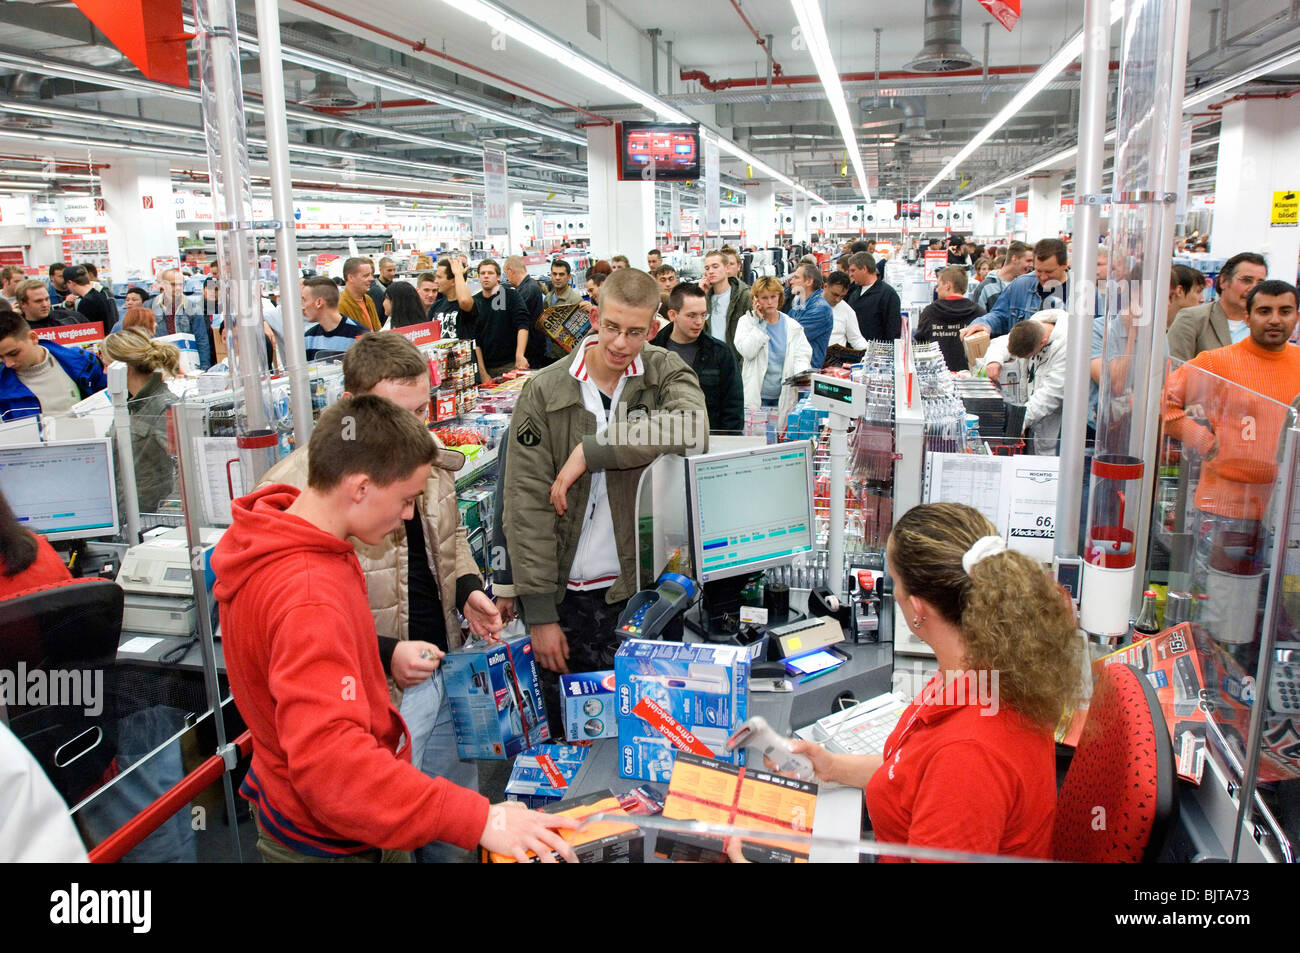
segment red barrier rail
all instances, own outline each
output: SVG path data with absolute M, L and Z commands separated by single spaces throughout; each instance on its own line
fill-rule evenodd
M 220 755 L 213 755 L 138 814 L 88 853 L 91 863 L 115 863 L 137 846 L 198 794 L 221 776 L 227 768 Z M 251 731 L 245 730 L 234 742 L 243 757 L 252 751 Z

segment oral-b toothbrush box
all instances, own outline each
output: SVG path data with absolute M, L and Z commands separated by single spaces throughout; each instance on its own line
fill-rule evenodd
M 451 703 L 459 757 L 475 759 L 506 759 L 529 747 L 548 741 L 550 733 L 539 676 L 529 636 L 520 635 L 497 642 L 476 640 L 445 656 L 441 664 L 447 695 Z
M 506 799 L 520 802 L 530 808 L 539 809 L 564 798 L 590 752 L 588 746 L 548 744 L 528 748 L 516 757 L 505 791 Z
M 566 740 L 576 742 L 617 736 L 617 724 L 615 697 L 615 672 L 611 670 L 562 675 L 559 682 Z
M 724 743 L 747 717 L 750 662 L 743 646 L 628 640 L 619 649 L 615 658 L 615 682 L 619 748 L 619 776 L 661 782 L 669 780 L 676 752 L 683 750 L 743 766 L 745 751 L 727 752 Z

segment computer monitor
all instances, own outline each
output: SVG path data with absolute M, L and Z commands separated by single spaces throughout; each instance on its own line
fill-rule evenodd
M 795 441 L 736 451 L 708 454 L 687 458 L 688 501 L 694 566 L 701 584 L 749 574 L 769 567 L 789 563 L 797 555 L 814 550 L 815 530 L 813 507 L 813 447 L 811 441 Z
M 20 444 L 0 447 L 0 486 L 18 521 L 33 532 L 53 541 L 118 536 L 119 524 L 115 480 L 109 439 L 88 439 L 69 442 Z

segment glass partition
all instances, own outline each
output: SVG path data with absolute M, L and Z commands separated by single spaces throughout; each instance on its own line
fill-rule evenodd
M 1260 832 L 1284 856 L 1300 828 L 1300 817 L 1292 805 L 1300 791 L 1300 732 L 1295 725 L 1300 701 L 1291 702 L 1290 661 L 1300 642 L 1295 625 L 1300 557 L 1291 537 L 1300 534 L 1300 523 L 1285 507 L 1292 497 L 1293 457 L 1287 453 L 1296 419 L 1295 409 L 1191 365 L 1171 359 L 1164 394 L 1146 588 L 1156 592 L 1157 616 L 1163 630 L 1188 622 L 1196 665 L 1174 679 L 1174 756 L 1195 747 L 1200 737 L 1244 789 L 1242 814 L 1267 828 L 1280 825 L 1285 831 Z M 1257 774 L 1260 801 L 1253 794 L 1252 775 Z

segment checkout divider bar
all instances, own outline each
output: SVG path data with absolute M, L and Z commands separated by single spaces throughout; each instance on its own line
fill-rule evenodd
M 228 767 L 221 754 L 214 754 L 89 852 L 91 863 L 114 863 L 118 861 L 164 824 L 196 796 L 224 774 L 228 779 Z M 241 758 L 249 755 L 252 749 L 251 731 L 246 730 L 234 741 Z
M 978 863 L 1056 863 L 1051 860 L 965 852 L 908 845 L 753 829 L 746 827 L 650 816 L 603 813 L 590 815 L 579 827 L 579 831 L 597 823 L 631 824 L 643 830 L 649 830 L 751 840 L 800 848 L 815 846 L 879 857 L 899 857 L 911 860 Z

